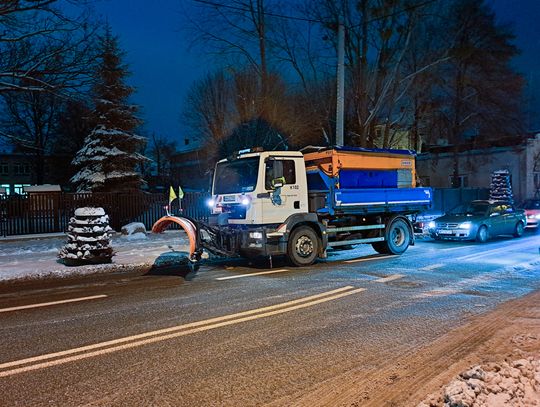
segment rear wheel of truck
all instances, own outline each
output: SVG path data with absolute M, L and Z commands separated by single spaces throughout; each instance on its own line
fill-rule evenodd
M 398 218 L 391 222 L 389 226 L 386 227 L 385 232 L 385 241 L 372 243 L 373 248 L 379 253 L 384 254 L 393 254 L 398 255 L 404 253 L 408 248 L 411 238 L 411 231 L 406 221 Z
M 375 251 L 381 254 L 388 254 L 390 253 L 388 249 L 387 245 L 385 241 L 380 241 L 382 242 L 376 242 L 372 243 L 372 246 Z
M 292 264 L 296 266 L 307 266 L 313 264 L 313 263 L 317 257 L 319 250 L 319 238 L 313 229 L 307 226 L 300 226 L 293 230 L 289 238 L 287 248 L 287 257 Z

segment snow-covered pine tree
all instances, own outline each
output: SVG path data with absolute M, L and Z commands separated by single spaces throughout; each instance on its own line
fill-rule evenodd
M 96 126 L 85 139 L 84 146 L 76 154 L 72 163 L 80 169 L 72 178 L 71 182 L 77 186 L 77 191 L 109 192 L 130 191 L 139 189 L 142 183 L 142 178 L 136 167 L 147 158 L 140 154 L 146 142 L 145 138 L 135 134 L 134 131 L 142 121 L 136 117 L 137 107 L 128 103 L 129 97 L 135 89 L 125 84 L 125 79 L 129 74 L 127 68 L 122 62 L 123 53 L 119 47 L 117 37 L 112 35 L 111 30 L 107 27 L 104 35 L 100 39 L 100 45 L 101 49 L 95 75 L 95 84 L 93 88 L 93 94 L 95 106 L 95 120 Z

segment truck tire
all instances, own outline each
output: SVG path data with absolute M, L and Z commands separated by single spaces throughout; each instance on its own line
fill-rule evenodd
M 394 220 L 386 230 L 386 239 L 385 243 L 387 244 L 389 254 L 400 254 L 404 253 L 407 249 L 409 245 L 411 238 L 411 234 L 409 226 L 404 220 L 399 218 Z
M 372 246 L 375 251 L 381 254 L 388 254 L 390 253 L 388 249 L 388 247 L 385 241 L 380 241 L 382 242 L 376 242 L 372 243 Z
M 292 264 L 299 267 L 306 266 L 313 264 L 318 255 L 319 249 L 319 239 L 315 231 L 310 226 L 299 226 L 293 230 L 289 238 L 287 246 L 287 257 Z
M 391 254 L 398 255 L 404 253 L 407 249 L 409 245 L 411 237 L 411 230 L 405 220 L 398 218 L 391 222 L 390 225 L 385 228 L 385 241 L 372 243 L 372 247 L 380 254 Z

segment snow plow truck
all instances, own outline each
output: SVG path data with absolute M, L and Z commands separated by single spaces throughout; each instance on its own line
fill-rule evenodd
M 265 256 L 272 260 L 272 256 L 285 255 L 294 266 L 307 266 L 326 256 L 328 248 L 348 248 L 359 243 L 369 243 L 379 253 L 400 255 L 414 242 L 413 226 L 411 221 L 417 213 L 427 210 L 433 201 L 431 188 L 416 187 L 415 156 L 414 151 L 341 147 L 325 148 L 309 147 L 300 151 L 264 151 L 259 148 L 241 150 L 217 163 L 214 170 L 211 194 L 208 204 L 212 210 L 208 223 L 181 216 L 165 216 L 154 224 L 153 231 L 159 233 L 173 223 L 180 225 L 188 235 L 190 246 L 190 259 L 193 264 L 198 263 L 204 250 L 219 256 L 251 258 Z

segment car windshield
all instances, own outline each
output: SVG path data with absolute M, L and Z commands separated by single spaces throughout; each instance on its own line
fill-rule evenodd
M 485 215 L 489 207 L 488 203 L 474 202 L 467 205 L 460 205 L 451 210 L 448 214 L 457 215 L 465 215 L 472 216 Z
M 214 194 L 226 194 L 250 192 L 255 189 L 257 181 L 259 165 L 259 157 L 252 157 L 248 158 L 223 162 L 217 165 L 214 181 Z
M 522 204 L 522 208 L 525 209 L 540 209 L 540 200 L 536 200 L 530 199 L 532 200 L 527 200 Z

